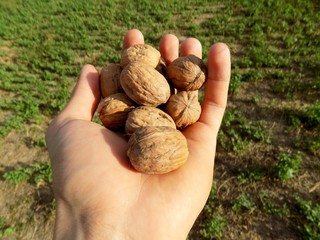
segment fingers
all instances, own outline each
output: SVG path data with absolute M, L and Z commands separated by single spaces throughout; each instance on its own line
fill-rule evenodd
M 187 38 L 186 40 L 182 42 L 180 49 L 180 55 L 183 56 L 191 55 L 192 54 L 200 58 L 202 58 L 202 46 L 199 40 L 198 40 L 194 38 Z
M 68 118 L 86 120 L 91 120 L 98 104 L 100 99 L 99 76 L 99 74 L 95 67 L 87 64 L 82 68 L 80 76 L 69 101 L 65 108 L 60 115 L 61 118 Z
M 124 38 L 123 49 L 125 49 L 133 45 L 138 44 L 143 44 L 144 42 L 144 37 L 142 33 L 137 29 L 132 29 L 127 32 Z
M 202 113 L 199 120 L 200 122 L 204 123 L 214 129 L 216 134 L 218 132 L 223 116 L 226 107 L 227 101 L 229 82 L 230 82 L 231 66 L 230 52 L 228 46 L 222 43 L 217 43 L 212 46 L 209 50 L 208 57 L 208 79 L 206 85 L 204 100 L 202 106 Z
M 174 35 L 170 34 L 166 34 L 160 41 L 160 49 L 161 55 L 165 60 L 167 65 L 168 65 L 174 60 L 179 57 L 179 42 L 178 38 Z M 200 41 L 194 38 L 187 38 L 186 40 L 181 43 L 180 50 L 180 56 L 186 56 L 192 54 L 200 58 L 202 58 L 202 47 Z
M 160 51 L 161 55 L 164 59 L 167 65 L 168 65 L 179 56 L 179 42 L 178 38 L 174 35 L 170 34 L 166 34 L 160 41 Z

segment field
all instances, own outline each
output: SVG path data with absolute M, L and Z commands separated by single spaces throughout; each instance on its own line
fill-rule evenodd
M 0 239 L 51 239 L 55 205 L 51 187 L 51 170 L 44 139 L 46 128 L 53 118 L 65 105 L 82 66 L 86 63 L 94 64 L 99 70 L 105 64 L 118 61 L 124 35 L 128 29 L 137 28 L 143 32 L 146 42 L 157 48 L 160 38 L 167 33 L 173 33 L 182 41 L 188 37 L 196 37 L 202 42 L 205 61 L 208 49 L 214 42 L 226 42 L 230 48 L 232 56 L 232 73 L 227 110 L 219 133 L 214 181 L 211 194 L 206 205 L 191 231 L 187 239 L 274 239 L 291 240 L 305 239 L 320 240 L 320 9 L 319 1 L 293 0 L 286 1 L 270 0 L 209 1 L 204 0 L 118 1 L 79 0 L 75 1 L 0 0 Z

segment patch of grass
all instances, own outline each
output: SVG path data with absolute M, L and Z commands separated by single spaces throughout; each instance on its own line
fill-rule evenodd
M 305 134 L 302 136 L 297 136 L 294 140 L 294 147 L 296 148 L 300 150 L 298 151 L 303 151 L 311 155 L 312 156 L 319 157 L 320 155 L 320 134 L 316 132 L 314 133 Z
M 314 204 L 311 202 L 297 196 L 296 201 L 296 206 L 298 210 L 303 216 L 302 228 L 300 226 L 300 230 L 303 235 L 303 239 L 309 239 L 316 240 L 320 239 L 320 205 L 318 204 Z
M 260 68 L 256 69 L 250 69 L 242 73 L 243 81 L 252 82 L 256 81 L 260 81 L 264 79 L 265 78 L 267 74 L 265 70 L 263 68 Z
M 239 91 L 241 84 L 242 78 L 243 78 L 241 74 L 235 73 L 231 75 L 230 85 L 229 88 L 229 92 L 231 93 L 235 93 Z
M 233 201 L 232 209 L 237 212 L 241 211 L 242 210 L 248 210 L 253 211 L 255 207 L 255 205 L 254 201 L 251 196 L 247 193 L 242 193 L 240 196 Z
M 201 240 L 202 239 L 219 239 L 223 237 L 223 230 L 227 222 L 222 216 L 218 216 L 216 217 L 211 219 L 207 221 L 204 228 L 200 229 Z
M 296 110 L 286 109 L 284 110 L 286 114 L 289 125 L 295 128 L 302 127 L 303 127 L 307 129 L 315 129 L 319 128 L 320 130 L 320 102 L 316 100 L 316 102 L 310 105 L 304 109 Z
M 257 165 L 256 165 L 252 167 L 247 169 L 243 169 L 239 171 L 238 178 L 242 183 L 250 183 L 261 180 L 262 179 L 266 176 L 266 172 L 261 166 Z
M 277 161 L 273 167 L 273 170 L 276 177 L 281 180 L 284 181 L 288 180 L 294 177 L 298 171 L 300 167 L 302 160 L 301 156 L 297 154 L 285 153 L 281 153 Z
M 41 148 L 46 147 L 46 145 L 45 138 L 41 136 L 37 136 L 33 137 L 26 137 L 25 139 L 25 143 L 28 147 L 32 148 L 33 147 Z
M 3 237 L 14 234 L 15 232 L 16 231 L 14 226 L 12 226 L 8 225 L 3 217 L 0 217 L 0 237 Z
M 273 199 L 269 198 L 265 192 L 260 192 L 259 194 L 259 198 L 262 205 L 262 211 L 267 213 L 269 214 L 273 214 L 278 215 L 282 217 L 284 217 L 288 215 L 290 211 L 285 202 L 282 206 L 279 206 L 279 204 L 275 204 Z
M 51 165 L 47 162 L 36 162 L 31 165 L 26 167 L 22 166 L 17 166 L 15 170 L 8 171 L 3 174 L 3 178 L 7 181 L 17 184 L 21 183 L 25 181 L 28 181 L 34 184 L 47 183 L 52 183 L 52 172 Z
M 237 153 L 239 153 L 244 150 L 249 146 L 250 142 L 270 142 L 270 138 L 268 136 L 267 131 L 262 128 L 262 122 L 252 121 L 246 118 L 242 112 L 235 110 L 230 110 L 225 113 L 221 129 L 218 136 L 218 141 L 221 146 L 227 150 L 231 150 Z

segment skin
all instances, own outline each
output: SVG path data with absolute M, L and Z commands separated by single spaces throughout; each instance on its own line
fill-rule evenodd
M 99 74 L 92 65 L 85 65 L 82 70 L 69 101 L 65 108 L 53 121 L 47 130 L 46 139 L 53 172 L 53 187 L 56 200 L 56 219 L 54 233 L 54 239 L 164 239 L 186 239 L 191 228 L 204 206 L 208 198 L 212 184 L 217 134 L 221 123 L 227 102 L 227 95 L 230 77 L 230 51 L 224 43 L 216 43 L 209 48 L 208 59 L 208 78 L 204 100 L 202 106 L 202 113 L 198 122 L 187 128 L 183 132 L 188 141 L 189 157 L 186 163 L 180 168 L 165 175 L 147 175 L 136 172 L 130 165 L 126 155 L 127 142 L 123 137 L 91 121 L 100 99 Z M 168 34 L 161 39 L 159 49 L 168 64 L 178 57 L 179 51 L 181 56 L 191 54 L 202 57 L 202 49 L 201 44 L 196 38 L 189 38 L 182 42 L 180 47 L 176 36 Z M 123 48 L 136 44 L 144 43 L 144 37 L 139 30 L 134 29 L 127 32 L 124 38 Z

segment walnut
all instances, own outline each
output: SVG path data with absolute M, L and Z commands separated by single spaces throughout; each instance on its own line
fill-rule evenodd
M 157 108 L 149 106 L 140 106 L 131 111 L 128 115 L 127 121 L 126 122 L 125 129 L 127 134 L 130 135 L 136 130 L 139 128 L 147 126 L 166 126 L 171 127 L 175 129 L 176 127 L 175 123 L 171 117 L 168 114 L 161 110 Z
M 150 126 L 137 129 L 131 136 L 128 143 L 128 149 L 127 154 L 133 167 L 140 172 L 148 174 L 163 174 L 175 170 L 184 164 L 188 157 L 188 148 L 186 139 L 180 131 L 170 127 L 163 126 L 159 127 Z
M 117 129 L 124 128 L 128 113 L 134 108 L 135 104 L 134 102 L 123 93 L 117 93 L 109 96 L 103 99 L 98 107 L 99 117 L 104 126 L 110 129 Z
M 144 63 L 149 65 L 154 68 L 157 66 L 160 60 L 160 55 L 161 55 L 159 51 L 151 46 L 146 44 L 136 44 L 122 51 L 121 59 L 120 63 L 123 68 L 128 64 L 135 61 L 139 61 L 140 63 Z
M 123 92 L 123 90 L 120 83 L 120 76 L 122 69 L 120 65 L 121 64 L 110 64 L 103 67 L 100 74 L 100 88 L 102 97 L 104 98 L 110 95 L 117 93 Z
M 198 100 L 198 91 L 181 91 L 176 94 L 172 95 L 171 96 L 168 101 L 166 105 L 165 111 L 172 117 L 175 122 L 177 127 L 179 128 L 183 128 L 188 126 L 194 123 L 199 119 L 201 112 L 201 106 Z
M 122 71 L 120 77 L 120 82 L 123 89 L 127 95 L 129 97 L 139 105 L 150 106 L 158 106 L 162 104 L 166 103 L 170 96 L 170 88 L 169 84 L 164 76 L 160 74 L 157 70 L 146 64 L 138 62 L 134 62 L 127 65 Z
M 199 58 L 193 55 L 187 55 L 189 56 L 180 57 L 174 60 L 167 68 L 167 75 L 177 89 L 181 90 L 190 91 L 199 90 L 202 86 L 206 80 L 207 76 L 207 69 L 205 63 Z
M 158 64 L 155 69 L 161 74 L 165 77 L 166 77 L 167 66 L 164 59 L 161 57 Z

